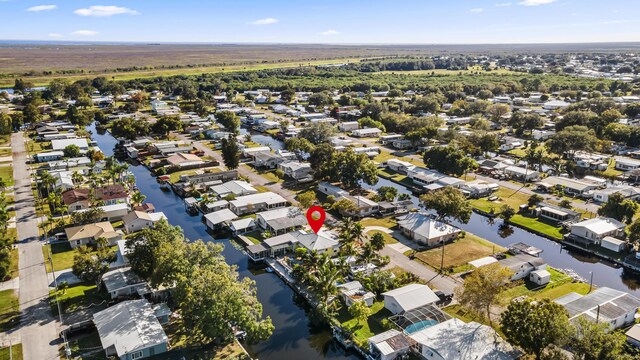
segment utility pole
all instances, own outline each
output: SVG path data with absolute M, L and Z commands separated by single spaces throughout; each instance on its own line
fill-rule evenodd
M 590 274 L 590 278 L 589 289 L 588 293 L 590 293 L 592 291 L 593 277 L 593 271 L 591 271 Z

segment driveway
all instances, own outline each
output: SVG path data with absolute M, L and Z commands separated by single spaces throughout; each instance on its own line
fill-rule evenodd
M 19 295 L 21 318 L 17 331 L 20 335 L 23 345 L 23 359 L 28 360 L 59 359 L 58 347 L 59 341 L 56 321 L 52 314 L 48 303 L 49 287 L 42 251 L 42 245 L 39 238 L 34 199 L 31 187 L 31 172 L 26 163 L 27 156 L 22 132 L 12 135 L 15 205 L 17 224 L 19 259 Z

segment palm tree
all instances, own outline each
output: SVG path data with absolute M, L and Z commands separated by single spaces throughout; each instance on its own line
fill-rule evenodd
M 96 246 L 98 248 L 105 248 L 109 246 L 109 241 L 104 237 L 100 237 L 95 240 Z
M 375 232 L 371 238 L 369 242 L 375 251 L 379 251 L 383 249 L 385 247 L 385 243 L 384 236 L 381 232 Z
M 146 198 L 146 196 L 139 191 L 137 191 L 132 195 L 131 200 L 134 206 L 138 206 L 142 204 Z
M 358 244 L 362 245 L 365 237 L 364 232 L 364 226 L 359 222 L 355 222 L 353 225 L 351 232 L 353 238 Z
M 47 190 L 47 193 L 49 193 L 55 183 L 55 179 L 53 177 L 49 172 L 45 170 L 41 173 L 40 178 L 40 182 L 42 187 Z
M 367 265 L 377 258 L 377 255 L 375 250 L 371 243 L 366 243 L 362 248 L 362 250 L 359 255 L 359 262 Z
M 337 294 L 337 287 L 336 282 L 342 279 L 341 273 L 335 265 L 331 261 L 327 261 L 319 268 L 314 277 L 315 279 L 313 286 L 313 290 L 318 296 L 320 301 L 320 305 L 319 309 L 327 314 L 331 313 L 331 305 L 329 301 L 332 297 Z
M 84 176 L 79 173 L 78 171 L 74 171 L 72 174 L 72 180 L 74 184 L 81 184 L 84 180 Z

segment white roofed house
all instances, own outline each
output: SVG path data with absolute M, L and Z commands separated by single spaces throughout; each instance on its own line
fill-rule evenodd
M 415 345 L 415 342 L 410 338 L 401 332 L 395 329 L 391 329 L 369 338 L 368 340 L 369 348 L 369 352 L 373 354 L 375 359 L 384 360 L 392 360 L 401 358 L 410 352 L 411 347 Z
M 258 193 L 239 197 L 229 202 L 229 209 L 239 216 L 266 210 L 271 209 L 275 209 L 284 207 L 288 205 L 288 201 L 276 193 L 270 192 L 266 192 L 262 193 Z
M 212 230 L 216 230 L 225 225 L 231 221 L 236 219 L 239 217 L 235 213 L 228 209 L 223 209 L 218 211 L 217 211 L 204 215 L 205 222 L 208 228 Z
M 394 314 L 398 314 L 427 305 L 433 304 L 439 301 L 439 297 L 426 285 L 418 284 L 410 284 L 384 293 L 383 292 L 385 308 Z
M 100 340 L 106 356 L 116 356 L 122 360 L 135 360 L 149 357 L 167 352 L 169 340 L 165 333 L 153 307 L 146 299 L 124 301 L 94 314 L 93 321 L 99 334 Z
M 342 122 L 338 124 L 338 129 L 343 132 L 346 132 L 355 130 L 359 129 L 359 123 L 356 121 L 351 121 L 347 122 Z
M 168 219 L 163 212 L 158 212 L 150 213 L 139 211 L 133 211 L 123 217 L 123 221 L 124 227 L 126 232 L 130 234 L 147 228 L 152 228 L 156 223 L 162 219 Z
M 398 159 L 390 159 L 386 161 L 386 167 L 394 171 L 402 174 L 406 174 L 411 170 L 412 170 L 417 167 L 416 166 L 408 162 L 402 161 Z
M 579 317 L 583 317 L 592 321 L 607 324 L 613 329 L 621 328 L 633 323 L 640 304 L 640 299 L 625 292 L 605 287 L 601 287 L 584 296 L 573 292 L 554 300 L 557 303 L 564 306 L 569 313 L 569 318 L 571 322 Z
M 234 235 L 243 234 L 252 231 L 256 229 L 256 221 L 252 218 L 248 217 L 231 221 L 229 225 L 229 229 Z
M 300 229 L 307 224 L 307 220 L 298 207 L 284 207 L 286 208 L 281 208 L 258 213 L 256 215 L 256 224 L 263 230 L 269 231 L 273 235 L 279 235 L 288 232 Z
M 248 183 L 244 181 L 236 180 L 232 180 L 219 185 L 212 186 L 210 189 L 213 193 L 223 198 L 229 195 L 242 196 L 247 195 L 256 194 L 258 191 Z
M 513 179 L 525 182 L 533 181 L 537 180 L 540 176 L 539 172 L 534 170 L 520 167 L 516 166 L 507 166 L 503 171 L 506 175 Z
M 594 201 L 604 203 L 608 201 L 609 196 L 616 193 L 620 193 L 625 199 L 637 200 L 640 196 L 640 189 L 632 186 L 626 185 L 618 185 L 603 189 L 599 189 L 594 191 L 593 196 Z
M 312 180 L 313 178 L 312 176 L 313 170 L 310 163 L 305 162 L 293 161 L 284 162 L 277 165 L 278 169 L 282 170 L 286 176 L 298 181 L 307 180 Z
M 50 173 L 55 180 L 54 186 L 56 190 L 60 190 L 62 192 L 75 188 L 73 180 L 73 173 L 70 171 L 58 171 Z
M 429 246 L 435 246 L 442 243 L 454 240 L 460 232 L 460 229 L 442 222 L 436 220 L 426 214 L 420 213 L 409 213 L 398 218 L 398 226 L 403 234 L 419 243 Z
M 491 327 L 475 322 L 466 323 L 459 319 L 453 318 L 409 334 L 416 348 L 423 359 L 434 360 L 456 360 L 469 359 L 514 360 L 521 357 L 523 354 L 499 336 Z
M 426 191 L 431 191 L 449 186 L 458 188 L 464 184 L 464 180 L 446 175 L 434 170 L 418 167 L 408 170 L 407 175 L 412 181 L 418 185 L 422 185 Z
M 351 136 L 356 137 L 378 137 L 382 134 L 382 130 L 381 130 L 377 128 L 364 128 L 362 129 L 358 129 L 354 130 L 351 132 Z
M 640 168 L 640 160 L 627 157 L 623 157 L 619 156 L 620 157 L 615 157 L 615 169 L 624 171 L 635 170 Z
M 88 150 L 89 145 L 87 139 L 81 138 L 74 139 L 65 139 L 51 140 L 51 144 L 53 151 L 63 151 L 67 146 L 74 145 L 78 146 L 82 150 Z
M 571 231 L 568 238 L 577 240 L 589 244 L 594 244 L 601 245 L 603 239 L 610 237 L 618 239 L 623 239 L 625 236 L 625 224 L 612 218 L 600 217 L 586 220 L 571 225 Z
M 484 181 L 480 180 L 472 180 L 474 181 L 467 182 L 460 188 L 463 193 L 467 196 L 475 199 L 485 197 L 490 195 L 499 189 L 499 185 L 495 183 L 488 183 Z
M 542 258 L 533 256 L 526 254 L 518 254 L 498 261 L 500 265 L 507 268 L 513 272 L 511 279 L 513 281 L 528 278 L 532 272 L 540 270 L 546 271 L 547 263 Z
M 124 268 L 121 268 L 109 271 L 102 275 L 101 280 L 101 284 L 112 299 L 139 295 L 139 292 L 145 293 L 147 290 L 147 283 L 136 274 L 128 267 Z
M 346 306 L 349 307 L 357 302 L 363 301 L 368 307 L 372 306 L 375 300 L 375 295 L 371 292 L 366 290 L 359 281 L 351 281 L 337 286 L 339 292 L 344 301 Z
M 338 254 L 340 245 L 337 234 L 330 231 L 320 230 L 317 234 L 313 232 L 306 232 L 302 230 L 300 230 L 291 233 L 297 241 L 297 247 L 303 247 L 310 251 L 315 251 L 320 254 L 327 253 L 330 257 Z
M 188 167 L 197 167 L 206 163 L 198 156 L 194 154 L 186 153 L 177 153 L 172 155 L 167 158 L 167 163 L 172 166 L 179 168 Z

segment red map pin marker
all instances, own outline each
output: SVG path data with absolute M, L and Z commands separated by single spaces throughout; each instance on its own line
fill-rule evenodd
M 307 210 L 306 217 L 311 228 L 317 234 L 321 228 L 326 218 L 326 214 L 323 208 L 319 206 L 312 206 Z

